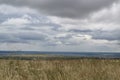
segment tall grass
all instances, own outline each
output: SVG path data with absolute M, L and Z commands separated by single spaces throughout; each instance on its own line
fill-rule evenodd
M 0 80 L 120 80 L 120 60 L 111 60 L 93 59 L 77 59 L 75 60 L 0 60 Z

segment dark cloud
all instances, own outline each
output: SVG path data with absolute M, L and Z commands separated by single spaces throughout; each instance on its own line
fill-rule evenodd
M 97 40 L 101 39 L 102 40 L 106 40 L 111 41 L 116 40 L 120 41 L 120 34 L 119 36 L 120 32 L 118 28 L 118 30 L 107 31 L 103 30 L 92 30 L 88 29 L 82 30 L 76 29 L 72 29 L 67 32 L 71 32 L 79 34 L 88 35 L 92 36 L 93 39 Z
M 81 30 L 79 29 L 71 29 L 67 32 L 72 32 L 81 33 L 85 33 L 92 32 L 92 30 L 88 29 Z
M 37 33 L 27 32 L 22 32 L 18 33 L 0 33 L 0 43 L 29 43 L 31 41 L 43 41 L 43 42 L 47 40 L 47 36 L 41 33 Z
M 120 41 L 120 31 L 118 30 L 115 30 L 111 31 L 95 31 L 95 32 L 91 34 L 93 39 L 100 39 L 107 40 L 111 41 L 116 40 Z
M 42 41 L 46 40 L 46 38 L 47 36 L 41 33 L 37 33 L 27 32 L 21 33 L 23 32 L 15 34 L 15 37 L 17 37 L 22 40 L 38 40 Z
M 0 43 L 27 43 L 27 41 L 21 40 L 17 38 L 14 37 L 13 34 L 9 33 L 0 33 Z
M 34 28 L 26 26 L 27 27 L 19 28 L 22 30 L 31 31 L 36 30 Z
M 42 13 L 44 13 L 50 15 L 64 17 L 75 18 L 79 18 L 77 17 L 82 18 L 87 16 L 91 13 L 94 12 L 106 7 L 110 6 L 113 2 L 117 1 L 119 0 L 0 0 L 0 3 L 3 4 L 8 4 L 18 6 L 27 6 L 37 9 Z

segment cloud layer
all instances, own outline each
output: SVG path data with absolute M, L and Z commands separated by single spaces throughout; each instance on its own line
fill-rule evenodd
M 8 4 L 12 5 L 10 4 L 17 6 L 27 6 L 32 8 L 37 9 L 42 13 L 44 13 L 50 15 L 63 17 L 74 18 L 82 18 L 87 16 L 91 13 L 95 12 L 102 9 L 103 8 L 111 6 L 111 4 L 112 4 L 117 1 L 119 0 L 88 0 L 90 1 L 86 0 L 14 0 L 16 1 L 8 0 L 0 0 L 0 3 L 4 4 Z
M 4 0 L 0 0 L 1 5 L 0 6 L 0 50 L 13 50 L 17 49 L 28 50 L 32 50 L 53 51 L 120 51 L 120 25 L 119 21 L 120 13 L 120 2 L 116 3 L 117 0 L 88 0 L 90 1 L 84 0 L 33 0 L 17 0 L 13 2 L 14 1 Z

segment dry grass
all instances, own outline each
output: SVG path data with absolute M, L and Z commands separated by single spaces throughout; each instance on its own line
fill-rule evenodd
M 109 60 L 91 59 L 78 59 L 74 60 L 33 60 L 35 61 L 31 60 L 0 60 L 0 80 L 120 80 L 120 60 Z

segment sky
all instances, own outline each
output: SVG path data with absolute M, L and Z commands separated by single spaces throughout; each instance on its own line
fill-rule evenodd
M 120 0 L 0 0 L 0 50 L 14 50 L 45 51 L 64 51 L 83 52 L 120 52 Z

